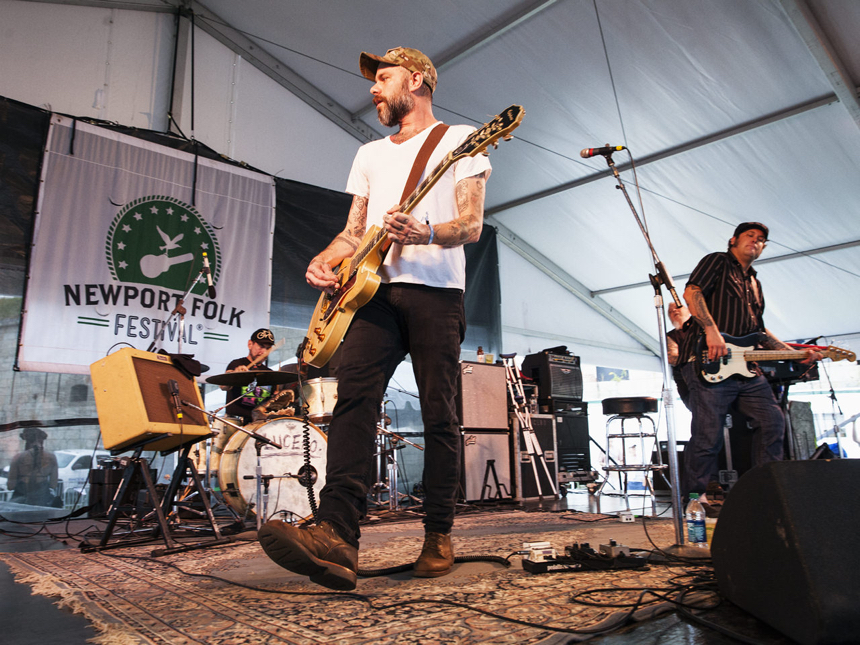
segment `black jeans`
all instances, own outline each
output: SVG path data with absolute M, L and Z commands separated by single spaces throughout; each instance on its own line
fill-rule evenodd
M 411 357 L 419 394 L 425 438 L 424 464 L 425 512 L 425 531 L 448 533 L 453 525 L 459 476 L 460 454 L 459 424 L 455 404 L 461 343 L 466 333 L 462 291 L 416 285 L 382 284 L 372 299 L 358 311 L 343 342 L 338 370 L 338 399 L 328 431 L 326 484 L 320 494 L 319 521 L 326 520 L 335 525 L 344 539 L 357 547 L 360 534 L 358 523 L 366 514 L 368 492 L 374 458 L 376 428 L 381 402 L 391 376 L 408 353 Z

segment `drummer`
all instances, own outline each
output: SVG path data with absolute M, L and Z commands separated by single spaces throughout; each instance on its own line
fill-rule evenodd
M 252 411 L 272 395 L 272 386 L 256 386 L 251 390 L 246 386 L 221 386 L 221 389 L 228 389 L 227 401 L 233 401 L 225 408 L 228 415 L 242 418 L 245 424 L 252 420 Z M 250 364 L 254 364 L 250 369 L 257 371 L 260 370 L 271 371 L 267 364 L 267 357 L 275 342 L 274 336 L 271 330 L 264 328 L 260 328 L 253 333 L 248 342 L 248 356 L 232 360 L 227 367 L 227 372 L 235 372 L 248 371 Z

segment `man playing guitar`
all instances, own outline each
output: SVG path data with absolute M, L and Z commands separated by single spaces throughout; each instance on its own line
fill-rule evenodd
M 755 422 L 752 461 L 754 465 L 783 459 L 784 416 L 765 377 L 759 373 L 751 378 L 730 377 L 718 382 L 708 383 L 702 378 L 694 358 L 697 336 L 704 334 L 707 350 L 702 349 L 701 360 L 718 361 L 729 353 L 724 334 L 739 337 L 759 332 L 759 346 L 768 349 L 792 350 L 765 327 L 762 317 L 765 305 L 761 286 L 752 265 L 765 248 L 769 232 L 766 226 L 756 221 L 739 224 L 729 242 L 728 251 L 706 255 L 691 273 L 683 295 L 695 322 L 687 341 L 680 351 L 683 378 L 689 389 L 689 406 L 692 413 L 691 437 L 684 451 L 685 470 L 681 483 L 683 497 L 692 492 L 699 493 L 701 499 L 709 484 L 717 479 L 719 454 L 723 446 L 723 423 L 731 405 L 736 402 L 737 409 Z M 808 363 L 821 359 L 821 354 L 809 349 L 803 362 Z
M 355 589 L 360 519 L 366 514 L 367 492 L 379 406 L 389 379 L 405 356 L 410 354 L 419 392 L 425 439 L 425 543 L 412 574 L 429 578 L 447 574 L 454 562 L 450 533 L 453 524 L 459 468 L 459 431 L 455 403 L 459 350 L 465 330 L 463 291 L 465 284 L 465 258 L 462 245 L 479 240 L 482 231 L 485 182 L 491 170 L 484 155 L 458 160 L 431 189 L 418 211 L 403 212 L 401 192 L 409 186 L 410 167 L 424 149 L 423 142 L 441 136 L 425 167 L 431 167 L 475 131 L 469 126 L 452 126 L 444 130 L 432 113 L 432 97 L 438 80 L 430 59 L 415 49 L 396 47 L 383 56 L 361 53 L 360 68 L 364 76 L 375 83 L 370 89 L 381 124 L 399 129 L 394 135 L 364 145 L 358 151 L 346 187 L 354 196 L 345 229 L 310 263 L 306 275 L 307 283 L 331 295 L 340 283 L 332 269 L 357 252 L 365 234 L 376 225 L 391 243 L 379 272 L 381 283 L 375 293 L 358 311 L 342 343 L 338 376 L 338 399 L 329 428 L 326 482 L 320 495 L 319 524 L 304 530 L 271 520 L 258 533 L 261 546 L 275 563 L 331 589 Z

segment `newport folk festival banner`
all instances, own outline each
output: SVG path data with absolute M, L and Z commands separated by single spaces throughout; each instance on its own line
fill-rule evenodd
M 247 354 L 247 340 L 256 328 L 269 326 L 271 262 L 275 214 L 275 189 L 272 177 L 215 161 L 198 158 L 196 169 L 193 155 L 54 114 L 51 122 L 42 172 L 18 360 L 20 370 L 89 374 L 89 365 L 120 347 L 191 354 L 211 368 L 210 374 L 223 372 L 229 360 Z M 210 264 L 215 298 L 209 298 L 207 279 L 198 280 L 204 265 L 204 252 Z M 177 304 L 189 288 L 183 325 L 175 312 Z M 191 191 L 196 172 L 196 192 Z

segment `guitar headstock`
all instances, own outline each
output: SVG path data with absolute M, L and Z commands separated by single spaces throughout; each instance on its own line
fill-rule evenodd
M 848 360 L 852 362 L 856 360 L 856 353 L 834 346 L 828 346 L 827 349 L 822 350 L 818 350 L 824 358 L 829 358 L 834 361 L 844 360 Z
M 453 160 L 469 156 L 474 156 L 484 151 L 491 145 L 497 146 L 499 139 L 508 140 L 512 138 L 511 132 L 520 124 L 526 111 L 519 105 L 512 105 L 466 138 L 461 145 L 450 153 Z

